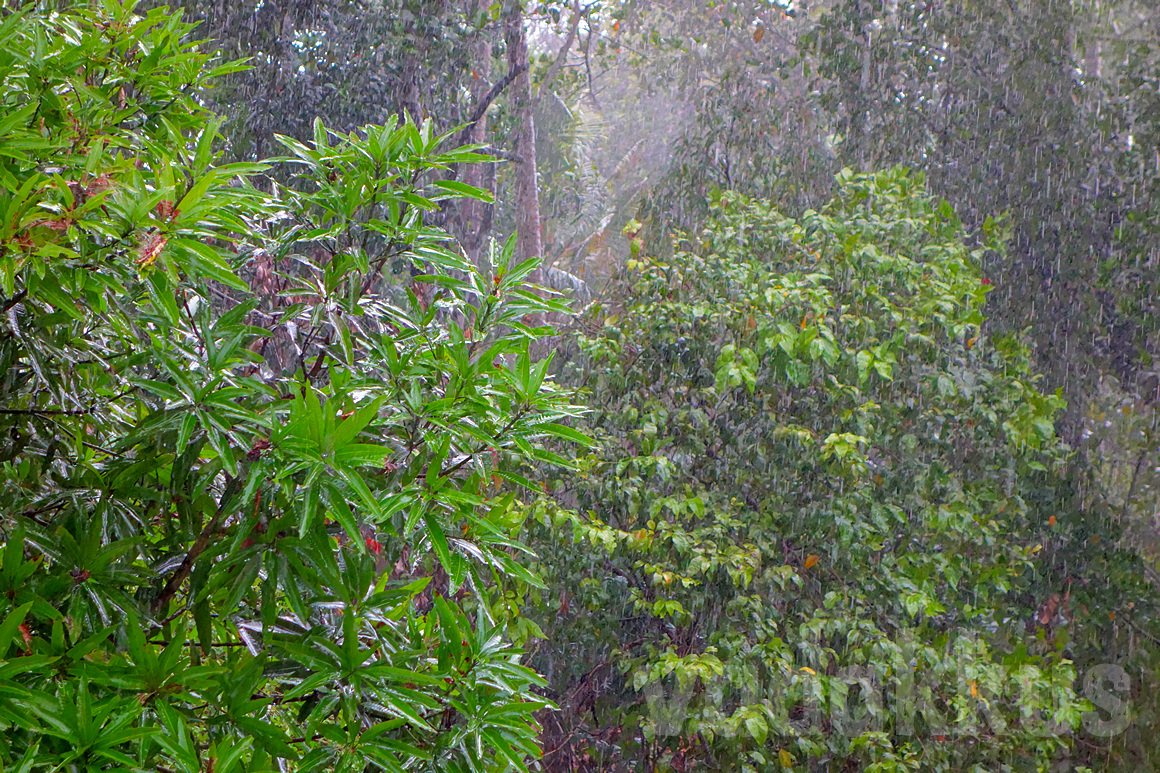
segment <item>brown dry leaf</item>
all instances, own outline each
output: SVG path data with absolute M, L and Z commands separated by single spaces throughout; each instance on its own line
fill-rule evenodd
M 158 231 L 152 231 L 145 239 L 142 244 L 137 262 L 138 266 L 143 267 L 151 266 L 155 262 L 167 243 L 167 239 Z

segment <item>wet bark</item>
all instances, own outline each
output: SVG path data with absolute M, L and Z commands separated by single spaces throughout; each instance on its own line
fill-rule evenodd
M 543 252 L 538 197 L 536 138 L 530 75 L 528 71 L 528 51 L 521 0 L 507 0 L 504 7 L 504 35 L 507 51 L 509 71 L 518 73 L 511 86 L 517 125 L 515 136 L 515 190 L 516 224 L 518 232 L 517 252 L 521 258 L 542 256 Z
M 485 29 L 479 29 L 470 45 L 472 110 L 479 113 L 478 118 L 466 127 L 462 141 L 466 144 L 485 144 L 487 135 L 487 98 L 491 89 L 490 83 L 492 54 L 492 41 Z M 478 265 L 491 227 L 493 206 L 473 199 L 467 199 L 457 203 L 455 217 L 457 234 L 468 257 Z M 476 187 L 494 190 L 495 178 L 495 169 L 493 164 L 466 164 L 458 171 L 461 181 Z M 480 19 L 487 11 L 490 0 L 470 0 L 473 18 Z

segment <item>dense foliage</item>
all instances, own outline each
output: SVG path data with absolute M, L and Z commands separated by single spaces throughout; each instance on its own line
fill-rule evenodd
M 180 14 L 153 0 L 0 3 L 0 770 L 771 770 L 1152 769 L 1160 765 L 1160 317 L 1159 5 L 1148 0 L 734 0 L 173 0 Z
M 1037 501 L 1065 458 L 1052 426 L 1062 400 L 1040 391 L 1019 341 L 990 335 L 982 311 L 991 283 L 979 270 L 984 248 L 970 248 L 951 208 L 927 195 L 920 176 L 896 170 L 875 175 L 842 174 L 835 200 L 796 219 L 738 195 L 722 196 L 704 232 L 681 242 L 671 259 L 638 256 L 628 262 L 624 305 L 597 316 L 577 364 L 594 410 L 588 424 L 602 445 L 578 477 L 560 481 L 558 500 L 581 511 L 573 517 L 544 505 L 545 523 L 574 528 L 575 542 L 545 547 L 556 586 L 564 599 L 546 632 L 567 647 L 552 648 L 537 661 L 566 702 L 559 753 L 605 765 L 758 770 L 825 763 L 879 770 L 960 770 L 974 764 L 1044 764 L 1064 748 L 1085 707 L 1054 616 L 1037 611 L 1052 589 L 1037 576 L 1037 557 L 1057 518 Z
M 905 4 L 883 14 L 857 1 L 837 3 L 813 32 L 822 51 L 821 71 L 830 79 L 824 100 L 844 107 L 837 129 L 849 156 L 861 164 L 908 163 L 926 168 L 934 190 L 956 202 L 968 221 L 977 223 L 988 212 L 1011 211 L 1011 247 L 993 313 L 1007 327 L 1030 326 L 1042 352 L 1040 365 L 1071 393 L 1082 395 L 1104 371 L 1130 387 L 1158 354 L 1154 325 L 1160 245 L 1153 236 L 1141 238 L 1153 216 L 1150 196 L 1160 173 L 1154 160 L 1156 120 L 1148 102 L 1155 95 L 1155 36 L 1160 17 L 1132 0 L 1104 3 L 1059 4 L 1046 0 L 1028 0 L 1017 5 L 990 0 L 935 9 L 926 4 Z M 1074 313 L 1050 313 L 1066 307 Z
M 417 120 L 434 115 L 449 126 L 466 117 L 452 112 L 461 109 L 456 99 L 469 76 L 469 43 L 485 19 L 477 19 L 465 4 L 436 0 L 339 0 L 324 3 L 296 1 L 273 3 L 184 0 L 174 3 L 200 22 L 198 33 L 210 37 L 229 56 L 245 57 L 249 67 L 224 79 L 211 99 L 229 119 L 227 126 L 235 154 L 256 158 L 277 150 L 274 133 L 306 138 L 315 117 L 323 114 L 330 125 L 344 132 L 406 111 Z M 246 104 L 247 110 L 230 110 L 236 104 Z
M 583 438 L 557 422 L 574 412 L 527 348 L 544 331 L 526 322 L 560 307 L 523 285 L 535 261 L 513 262 L 510 248 L 493 254 L 493 265 L 474 267 L 423 217 L 439 200 L 486 194 L 440 176 L 449 165 L 481 160 L 471 149 L 447 149 L 428 123 L 370 126 L 351 136 L 333 136 L 318 121 L 311 144 L 284 138 L 293 184 L 270 195 L 254 185 L 265 164 L 219 164 L 219 124 L 194 98 L 232 64 L 216 65 L 189 40 L 190 26 L 163 10 L 142 15 L 113 0 L 70 13 L 5 13 L 0 19 L 0 407 L 0 598 L 0 766 L 23 770 L 268 770 L 293 761 L 300 770 L 521 768 L 536 755 L 534 712 L 547 704 L 530 690 L 539 681 L 509 644 L 508 620 L 491 609 L 506 585 L 535 580 L 521 565 L 514 495 L 496 493 L 529 461 L 558 459 L 539 447 L 547 437 Z

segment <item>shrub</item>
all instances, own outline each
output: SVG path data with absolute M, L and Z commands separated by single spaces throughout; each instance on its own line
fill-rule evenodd
M 546 705 L 509 637 L 510 619 L 491 612 L 506 587 L 535 580 L 522 565 L 514 487 L 529 461 L 557 461 L 541 441 L 576 434 L 557 422 L 575 412 L 527 347 L 546 331 L 525 321 L 563 307 L 523 284 L 535 264 L 512 262 L 510 247 L 477 269 L 423 216 L 443 199 L 487 194 L 441 177 L 450 165 L 483 159 L 469 149 L 449 149 L 428 125 L 390 124 L 336 137 L 318 123 L 312 144 L 285 139 L 287 168 L 297 172 L 286 189 L 263 181 L 268 164 L 219 164 L 218 120 L 200 107 L 197 95 L 237 64 L 214 64 L 178 15 L 108 0 L 63 11 L 0 11 L 0 522 L 0 767 L 16 769 L 265 770 L 292 763 L 300 770 L 521 769 L 536 753 L 534 712 Z
M 985 245 L 972 247 L 949 206 L 928 196 L 921 177 L 900 169 L 874 174 L 842 173 L 835 200 L 796 219 L 738 195 L 722 195 L 703 234 L 680 241 L 670 260 L 640 255 L 628 261 L 617 308 L 596 311 L 572 378 L 589 390 L 593 411 L 586 425 L 602 447 L 539 508 L 545 570 L 564 596 L 553 599 L 543 626 L 555 646 L 537 661 L 566 712 L 548 727 L 549 764 L 576 762 L 759 770 L 800 765 L 882 770 L 963 769 L 971 765 L 1044 765 L 1064 748 L 1087 703 L 1077 698 L 1061 625 L 1068 597 L 1037 578 L 1037 556 L 1053 521 L 1052 512 L 1034 505 L 1036 491 L 1052 479 L 1065 452 L 1052 431 L 1060 397 L 1039 392 L 1024 349 L 1015 339 L 988 336 L 983 311 L 990 284 L 978 269 Z M 572 523 L 576 549 L 560 542 L 557 526 Z M 1054 590 L 1063 602 L 1047 616 L 1038 604 Z

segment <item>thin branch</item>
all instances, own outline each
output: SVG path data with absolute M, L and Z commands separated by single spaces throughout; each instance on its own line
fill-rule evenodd
M 566 59 L 577 36 L 580 21 L 587 15 L 588 9 L 582 9 L 579 0 L 573 1 L 572 19 L 565 40 L 553 61 L 546 72 L 533 100 L 534 103 L 538 103 L 552 82 L 556 78 Z
M 77 416 L 88 415 L 93 412 L 88 409 L 80 410 L 52 409 L 0 409 L 0 415 L 23 415 L 46 416 Z
M 1123 619 L 1128 625 L 1130 627 L 1138 633 L 1151 641 L 1154 645 L 1160 645 L 1160 639 L 1135 624 L 1131 619 L 1124 617 Z
M 168 581 L 153 604 L 155 612 L 163 610 L 192 572 L 194 563 L 209 546 L 211 540 L 219 528 L 229 502 L 240 487 L 238 479 L 231 476 L 228 479 L 216 512 L 200 533 L 183 560 Z
M 1145 462 L 1150 456 L 1149 452 L 1151 443 L 1145 443 L 1135 463 L 1130 483 L 1121 508 L 1121 519 L 1127 519 L 1130 514 L 1132 503 L 1135 498 L 1137 489 Z
M 593 104 L 600 108 L 600 104 L 591 65 L 591 55 L 594 38 L 599 37 L 605 37 L 599 35 L 592 30 L 591 25 L 589 25 L 582 52 L 582 60 L 581 64 L 584 70 L 588 93 L 589 98 L 592 100 Z
M 22 288 L 15 293 L 12 297 L 4 301 L 3 305 L 0 309 L 0 313 L 5 313 L 18 304 L 27 296 L 27 290 Z
M 480 148 L 480 152 L 507 161 L 514 161 L 518 160 L 518 156 L 510 151 L 493 146 L 488 145 Z
M 465 134 L 472 126 L 480 120 L 487 111 L 493 101 L 520 75 L 528 69 L 527 63 L 522 63 L 510 69 L 507 74 L 493 85 L 489 91 L 485 94 L 473 111 L 461 132 Z

